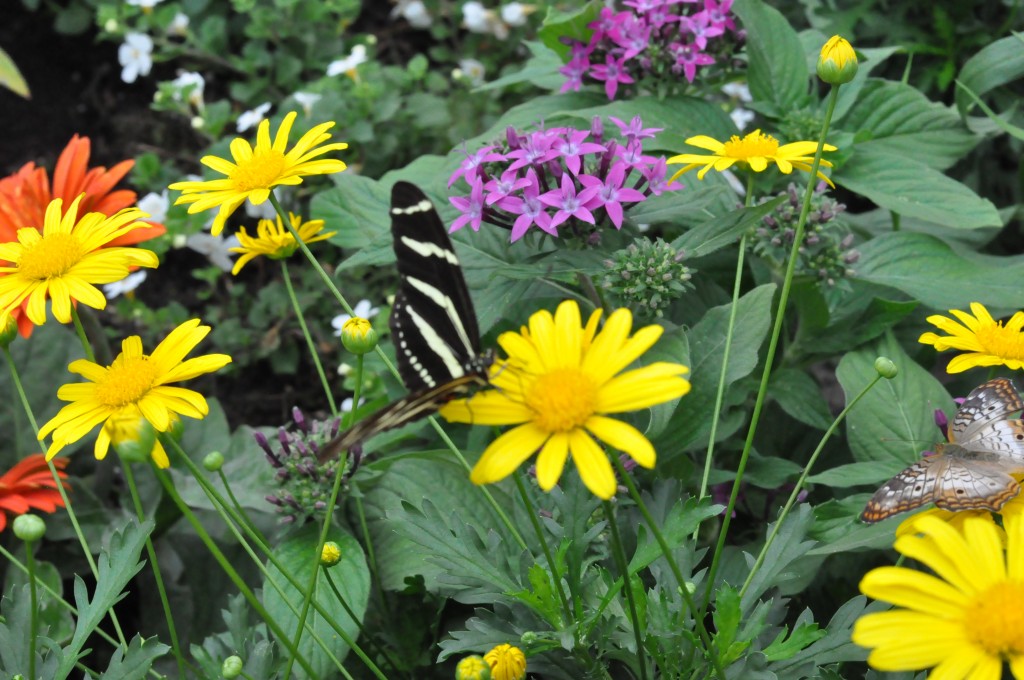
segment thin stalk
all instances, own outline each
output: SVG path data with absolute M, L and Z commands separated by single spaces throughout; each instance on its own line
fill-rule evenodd
M 351 608 L 335 583 L 331 573 L 330 569 L 325 569 L 324 574 L 331 590 L 338 602 L 357 626 L 361 634 L 369 644 L 373 645 L 374 649 L 381 654 L 394 671 L 399 672 L 400 667 L 391 656 L 385 647 L 377 644 L 372 638 L 369 632 L 365 627 L 360 619 Z
M 819 168 L 825 140 L 836 104 L 839 87 L 833 86 L 829 98 L 823 124 L 810 170 L 810 174 L 785 274 L 760 382 L 747 434 L 713 557 L 707 576 L 707 581 L 700 616 L 704 614 L 710 602 L 733 511 L 737 500 L 745 468 L 748 461 L 765 399 L 790 293 L 798 254 L 802 241 Z
M 563 626 L 569 625 L 572 621 L 572 614 L 561 584 L 561 575 L 556 563 L 553 558 L 543 530 L 537 517 L 537 513 L 529 496 L 518 467 L 513 473 L 513 478 L 532 526 L 543 551 L 551 573 L 555 590 L 562 606 L 565 617 Z M 574 635 L 577 645 L 580 641 L 577 627 L 574 627 Z
M 261 532 L 247 515 L 244 508 L 237 499 L 232 489 L 228 479 L 224 473 L 223 468 L 219 468 L 217 473 L 236 512 L 238 517 L 247 527 L 251 533 L 259 537 L 262 542 L 266 544 L 266 539 Z
M 30 590 L 30 625 L 29 648 L 29 678 L 35 680 L 37 635 L 38 629 L 38 600 L 36 584 L 36 568 L 34 554 L 34 541 L 25 541 L 26 557 Z
M 623 588 L 632 624 L 637 651 L 637 661 L 639 665 L 641 680 L 647 680 L 647 673 L 642 633 L 630 581 L 628 570 L 628 564 L 619 535 L 614 512 L 610 501 L 603 501 L 602 503 L 610 532 L 612 544 L 612 552 L 614 560 L 623 580 Z
M 95 355 L 86 333 L 78 312 L 75 305 L 71 305 L 71 314 L 75 329 L 83 347 L 87 359 L 92 362 L 95 362 Z
M 331 411 L 332 415 L 337 417 L 338 413 L 333 394 L 313 339 L 311 335 L 303 313 L 292 284 L 286 260 L 281 258 L 280 263 L 287 292 L 308 347 L 310 355 L 318 374 Z

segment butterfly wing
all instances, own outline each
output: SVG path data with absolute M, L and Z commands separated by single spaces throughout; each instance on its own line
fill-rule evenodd
M 950 442 L 961 444 L 972 440 L 985 425 L 1024 409 L 1024 403 L 1011 380 L 1004 378 L 996 378 L 985 383 L 972 390 L 957 411 L 950 428 Z
M 969 451 L 981 453 L 997 454 L 998 458 L 1006 459 L 1007 468 L 1024 471 L 1024 420 L 1016 419 L 1010 419 L 983 423 L 980 427 L 973 429 L 971 438 L 960 443 L 959 446 Z
M 899 473 L 883 485 L 869 500 L 860 516 L 861 522 L 874 523 L 899 513 L 917 508 L 932 500 L 939 480 L 947 473 L 949 462 L 945 456 L 937 455 L 920 460 Z

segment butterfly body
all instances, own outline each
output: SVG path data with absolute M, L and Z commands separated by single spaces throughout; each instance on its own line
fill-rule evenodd
M 441 220 L 428 198 L 414 185 L 399 181 L 393 186 L 391 203 L 392 235 L 400 281 L 389 323 L 395 347 L 399 374 L 410 395 L 392 403 L 339 435 L 322 447 L 318 457 L 322 461 L 354 447 L 369 437 L 430 415 L 447 402 L 488 384 L 488 372 L 495 359 L 492 351 L 481 353 L 478 326 L 474 309 L 456 254 Z
M 951 424 L 948 443 L 935 444 L 935 453 L 913 464 L 888 481 L 870 499 L 860 517 L 863 522 L 872 523 L 931 502 L 945 510 L 983 509 L 997 511 L 1020 492 L 1020 485 L 1010 474 L 1024 471 L 1024 421 L 1005 417 L 1024 408 L 1024 404 L 1012 382 L 1004 378 L 998 378 L 982 385 L 971 392 L 959 408 Z

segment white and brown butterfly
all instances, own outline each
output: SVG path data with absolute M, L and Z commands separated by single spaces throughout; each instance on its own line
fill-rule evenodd
M 1024 421 L 1006 417 L 1024 409 L 1024 403 L 1013 383 L 1006 378 L 996 378 L 974 389 L 963 402 L 950 425 L 949 442 L 935 445 L 935 455 L 926 457 L 902 471 L 880 488 L 868 502 L 859 519 L 867 523 L 874 523 L 898 513 L 914 509 L 930 502 L 945 510 L 983 509 L 997 511 L 1020 492 L 1020 485 L 1010 474 L 1024 471 Z

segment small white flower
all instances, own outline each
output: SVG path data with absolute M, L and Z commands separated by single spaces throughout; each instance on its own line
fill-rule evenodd
M 265 117 L 271 106 L 271 102 L 265 102 L 252 110 L 246 111 L 239 115 L 236 125 L 238 132 L 243 132 L 259 124 Z
M 187 237 L 183 234 L 175 234 L 172 238 L 172 247 L 175 249 L 181 249 L 187 245 Z
M 341 411 L 346 413 L 352 411 L 353 403 L 353 399 L 350 397 L 343 400 L 341 406 Z M 364 404 L 365 399 L 361 397 L 359 402 L 360 406 Z
M 475 0 L 471 0 L 462 6 L 463 20 L 463 26 L 472 32 L 479 33 L 490 33 L 490 21 L 488 16 L 489 12 L 485 9 L 481 3 Z
M 181 12 L 177 12 L 167 28 L 168 35 L 185 36 L 190 23 L 189 16 Z
M 352 372 L 353 368 L 350 364 L 346 363 L 341 363 L 337 369 L 337 374 L 342 377 L 346 377 Z
M 135 290 L 140 284 L 147 279 L 147 270 L 139 270 L 118 281 L 109 284 L 103 285 L 103 291 L 108 300 L 112 300 L 120 295 L 126 294 Z
M 193 129 L 200 130 L 205 127 L 205 119 L 201 115 L 197 115 L 192 117 L 190 121 L 191 126 Z
M 142 198 L 137 202 L 137 207 L 144 212 L 150 214 L 144 221 L 159 223 L 164 223 L 167 217 L 167 213 L 170 203 L 167 190 L 159 194 L 151 192 Z
M 512 2 L 501 7 L 501 17 L 504 22 L 511 26 L 521 26 L 526 24 L 528 16 L 536 9 L 536 5 L 525 5 L 519 2 Z
M 473 86 L 478 86 L 484 84 L 485 68 L 481 62 L 475 59 L 466 58 L 459 60 L 458 65 L 462 75 L 470 81 Z
M 354 316 L 369 320 L 379 312 L 379 308 L 373 306 L 369 300 L 363 299 L 358 302 L 353 309 L 355 313 Z M 343 313 L 333 318 L 331 324 L 335 331 L 335 335 L 340 337 L 342 329 L 345 323 L 353 317 L 347 313 Z
M 206 256 L 211 263 L 224 271 L 231 271 L 233 264 L 231 257 L 235 254 L 230 252 L 230 248 L 239 246 L 239 242 L 236 236 L 226 238 L 222 235 L 214 236 L 204 232 L 188 235 L 185 246 Z
M 749 87 L 746 83 L 738 82 L 733 82 L 725 84 L 721 87 L 721 91 L 728 96 L 737 99 L 742 102 L 747 103 L 752 102 L 752 96 Z
M 396 8 L 396 12 L 408 21 L 412 27 L 422 29 L 429 28 L 432 23 L 432 17 L 424 3 L 420 0 L 412 0 L 408 2 L 403 2 Z
M 172 95 L 175 101 L 181 101 L 187 99 L 189 103 L 198 108 L 202 106 L 205 81 L 202 75 L 196 72 L 182 71 L 171 83 L 174 88 Z
M 158 4 L 164 0 L 127 0 L 127 4 L 130 5 L 139 7 L 145 11 L 150 11 Z
M 739 107 L 737 107 L 729 114 L 738 129 L 742 131 L 753 121 L 756 116 L 755 112 Z
M 147 34 L 134 32 L 125 34 L 125 42 L 119 47 L 118 54 L 119 62 L 122 67 L 121 79 L 126 83 L 133 83 L 140 75 L 145 76 L 149 74 L 152 67 L 152 57 L 153 41 Z
M 119 28 L 119 24 L 117 20 L 113 18 L 110 18 L 105 21 L 103 29 L 108 33 L 117 33 Z
M 645 233 L 650 230 L 651 224 L 649 223 L 639 223 L 635 226 L 637 226 L 637 230 L 641 233 Z
M 304 112 L 308 118 L 311 114 L 312 108 L 323 96 L 319 94 L 299 91 L 293 94 L 293 97 L 298 104 L 302 107 Z
M 348 74 L 353 77 L 356 67 L 367 61 L 367 53 L 365 45 L 356 45 L 348 56 L 342 59 L 331 62 L 328 67 L 326 72 L 327 76 L 331 77 L 343 74 Z

